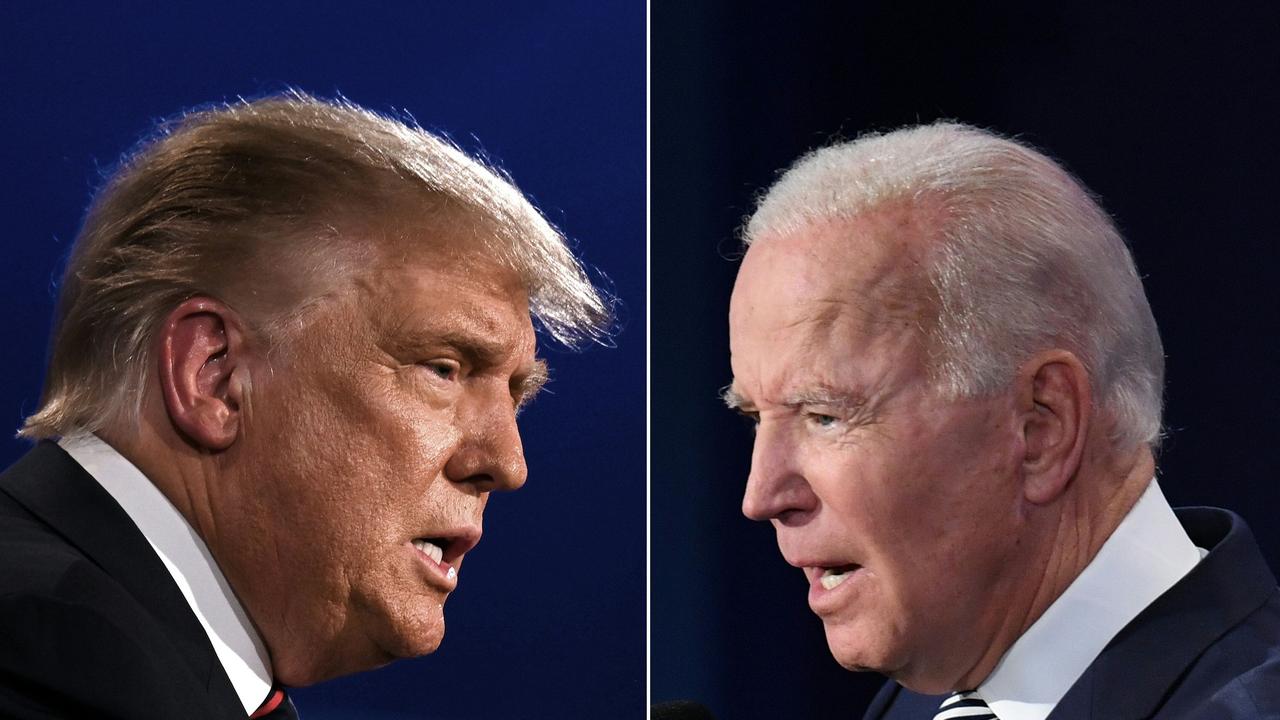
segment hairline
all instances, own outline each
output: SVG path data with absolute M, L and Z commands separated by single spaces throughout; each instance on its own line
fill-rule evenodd
M 241 281 L 204 285 L 186 280 L 159 283 L 164 295 L 130 296 L 146 322 L 122 321 L 109 351 L 96 351 L 91 361 L 68 362 L 63 335 L 72 331 L 78 339 L 99 340 L 98 335 L 84 324 L 93 303 L 101 302 L 101 290 L 72 277 L 87 268 L 100 271 L 104 252 L 116 252 L 130 233 L 105 223 L 135 218 L 157 221 L 153 208 L 123 204 L 148 183 L 170 190 L 169 181 L 149 170 L 152 163 L 179 169 L 195 168 L 179 152 L 208 143 L 221 152 L 239 143 L 269 143 L 282 134 L 307 147 L 323 147 L 322 156 L 304 170 L 313 176 L 289 180 L 312 188 L 310 209 L 282 219 L 235 204 L 229 189 L 216 185 L 217 199 L 244 216 L 211 219 L 205 231 L 178 228 L 175 237 L 194 253 L 216 252 L 202 246 L 199 232 L 279 233 L 283 249 L 240 240 L 247 258 L 273 254 L 290 258 L 307 257 L 315 265 L 342 265 L 316 247 L 358 247 L 337 228 L 357 217 L 374 217 L 381 200 L 361 186 L 344 199 L 339 188 L 322 188 L 312 181 L 351 168 L 363 178 L 396 188 L 395 195 L 436 198 L 487 224 L 483 252 L 516 271 L 530 299 L 531 316 L 548 336 L 570 348 L 587 341 L 606 342 L 611 332 L 613 298 L 592 284 L 562 236 L 502 170 L 464 152 L 447 138 L 424 131 L 414 120 L 375 114 L 343 99 L 321 100 L 297 91 L 232 104 L 206 105 L 161 123 L 128 153 L 97 193 L 67 263 L 41 406 L 18 434 L 34 438 L 54 436 L 72 428 L 67 424 L 95 427 L 137 417 L 146 393 L 147 366 L 154 361 L 154 335 L 163 317 L 183 300 L 207 294 L 241 313 L 250 327 L 265 335 L 268 345 L 334 295 L 333 287 L 305 286 L 291 304 L 263 313 L 263 301 Z M 287 173 L 297 153 L 268 154 L 268 173 Z M 76 283 L 74 315 L 68 315 L 66 283 Z M 252 279 L 288 277 L 264 268 Z M 109 370 L 113 376 L 125 375 L 123 382 L 108 383 L 102 375 Z M 336 199 L 335 207 L 320 207 L 315 199 Z
M 790 232 L 816 221 L 848 221 L 901 200 L 918 210 L 921 203 L 938 196 L 951 210 L 933 219 L 934 234 L 923 270 L 936 299 L 933 328 L 921 329 L 927 350 L 925 362 L 938 390 L 951 397 L 990 395 L 1008 387 L 1016 378 L 1016 367 L 1003 367 L 996 378 L 992 363 L 1015 353 L 997 346 L 1002 336 L 1022 353 L 1031 340 L 1049 342 L 1079 355 L 1089 371 L 1091 387 L 1102 392 L 1099 405 L 1117 421 L 1115 440 L 1158 446 L 1163 366 L 1158 334 L 1127 248 L 1113 223 L 1086 188 L 1050 157 L 1034 148 L 981 129 L 945 122 L 864 136 L 806 153 L 758 198 L 757 207 L 740 230 L 746 247 L 765 235 Z M 984 308 L 967 305 L 968 289 L 953 282 L 974 272 L 975 261 L 1023 251 L 1018 243 L 1006 248 L 988 238 L 965 235 L 967 222 L 992 233 L 1024 230 L 1043 219 L 1040 212 L 1065 214 L 1047 216 L 1045 243 L 1033 234 L 1025 247 L 1040 262 L 1064 261 L 1066 271 L 1084 272 L 1080 263 L 1113 262 L 1101 279 L 1077 286 L 1088 306 L 1080 317 L 1073 308 L 1058 317 L 1079 326 L 1053 326 L 1054 333 L 1033 333 L 1013 319 L 987 329 L 945 327 L 944 323 L 991 322 Z M 1052 203 L 1047 209 L 1019 204 L 1009 220 L 1003 217 L 1004 208 L 983 203 L 1024 202 L 1022 193 L 1003 184 L 1013 177 L 1030 177 L 1027 196 Z M 1088 239 L 1069 248 L 1060 233 L 1064 216 Z M 957 332 L 976 333 L 979 349 L 971 352 L 959 344 Z M 1141 324 L 1130 339 L 1110 323 L 1125 320 Z M 1012 275 L 996 282 L 1029 282 L 1025 277 Z M 1086 319 L 1091 311 L 1101 313 L 1102 321 Z M 971 165 L 973 156 L 980 156 L 987 165 Z M 979 299 L 994 286 L 977 288 Z M 1055 311 L 1035 311 L 1048 319 Z M 950 214 L 961 207 L 959 218 Z M 818 177 L 827 184 L 815 186 Z

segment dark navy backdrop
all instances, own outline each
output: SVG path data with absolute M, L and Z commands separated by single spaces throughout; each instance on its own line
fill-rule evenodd
M 610 280 L 623 305 L 616 349 L 596 348 L 580 355 L 548 352 L 554 375 L 550 390 L 521 417 L 531 478 L 523 490 L 490 503 L 484 541 L 467 564 L 466 578 L 448 605 L 448 637 L 435 655 L 294 693 L 304 718 L 529 718 L 638 716 L 644 704 L 644 470 L 645 14 L 643 2 L 521 2 L 474 9 L 471 3 L 346 3 L 6 3 L 0 7 L 0 191 L 4 210 L 0 300 L 8 325 L 0 347 L 0 427 L 15 429 L 36 404 L 59 266 L 100 175 L 154 121 L 191 105 L 295 87 L 323 95 L 338 92 L 374 110 L 407 109 L 427 128 L 446 131 L 467 150 L 481 150 L 502 165 Z M 25 442 L 0 440 L 0 461 L 7 465 L 23 451 Z
M 805 580 L 779 558 L 771 529 L 738 514 L 751 443 L 749 430 L 719 406 L 716 390 L 729 381 L 726 310 L 736 263 L 724 258 L 735 249 L 734 232 L 758 190 L 802 152 L 835 136 L 949 116 L 1023 136 L 1059 157 L 1100 195 L 1131 241 L 1163 335 L 1168 359 L 1167 421 L 1172 430 L 1161 459 L 1163 487 L 1174 504 L 1214 504 L 1236 509 L 1251 523 L 1274 567 L 1280 567 L 1280 453 L 1276 445 L 1280 323 L 1275 279 L 1280 269 L 1275 213 L 1280 181 L 1278 10 L 1263 2 L 1243 11 L 1198 5 L 1196 12 L 1138 11 L 1120 4 L 1040 3 L 746 3 L 723 0 L 693 4 L 655 3 L 652 18 L 652 411 L 652 659 L 654 700 L 701 697 L 723 718 L 858 718 L 879 678 L 844 672 L 829 658 L 819 621 L 807 611 Z

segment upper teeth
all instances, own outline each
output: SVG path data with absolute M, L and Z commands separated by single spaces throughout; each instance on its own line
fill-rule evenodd
M 418 549 L 433 559 L 436 563 L 441 563 L 443 552 L 442 548 L 437 545 L 426 540 L 418 539 L 412 542 Z
M 836 587 L 846 580 L 848 576 L 848 572 L 844 571 L 839 571 L 827 569 L 823 571 L 820 581 L 825 589 L 830 590 Z

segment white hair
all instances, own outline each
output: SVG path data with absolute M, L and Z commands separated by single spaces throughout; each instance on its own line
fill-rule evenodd
M 764 195 L 744 228 L 743 239 L 749 245 L 763 237 L 790 234 L 815 221 L 850 218 L 896 203 L 922 213 L 937 235 L 929 248 L 928 279 L 936 295 L 937 317 L 928 339 L 930 370 L 942 393 L 953 398 L 991 395 L 1008 387 L 1019 364 L 1038 351 L 1058 346 L 1076 353 L 1086 367 L 1097 403 L 1113 417 L 1116 443 L 1156 445 L 1160 444 L 1164 358 L 1158 331 L 1130 252 L 1110 217 L 1079 181 L 1046 156 L 1021 143 L 963 124 L 942 122 L 873 135 L 819 149 L 802 156 Z

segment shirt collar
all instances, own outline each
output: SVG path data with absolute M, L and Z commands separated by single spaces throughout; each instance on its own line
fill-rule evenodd
M 256 710 L 270 693 L 272 684 L 266 648 L 203 541 L 178 510 L 131 462 L 94 435 L 79 433 L 62 438 L 58 444 L 109 493 L 132 520 L 163 562 L 208 636 L 217 657 L 248 714 Z
M 1191 570 L 1202 557 L 1175 516 L 1154 479 L 1091 562 L 1034 624 L 1014 643 L 977 691 L 1001 720 L 1045 720 L 1063 696 L 1119 631 Z

